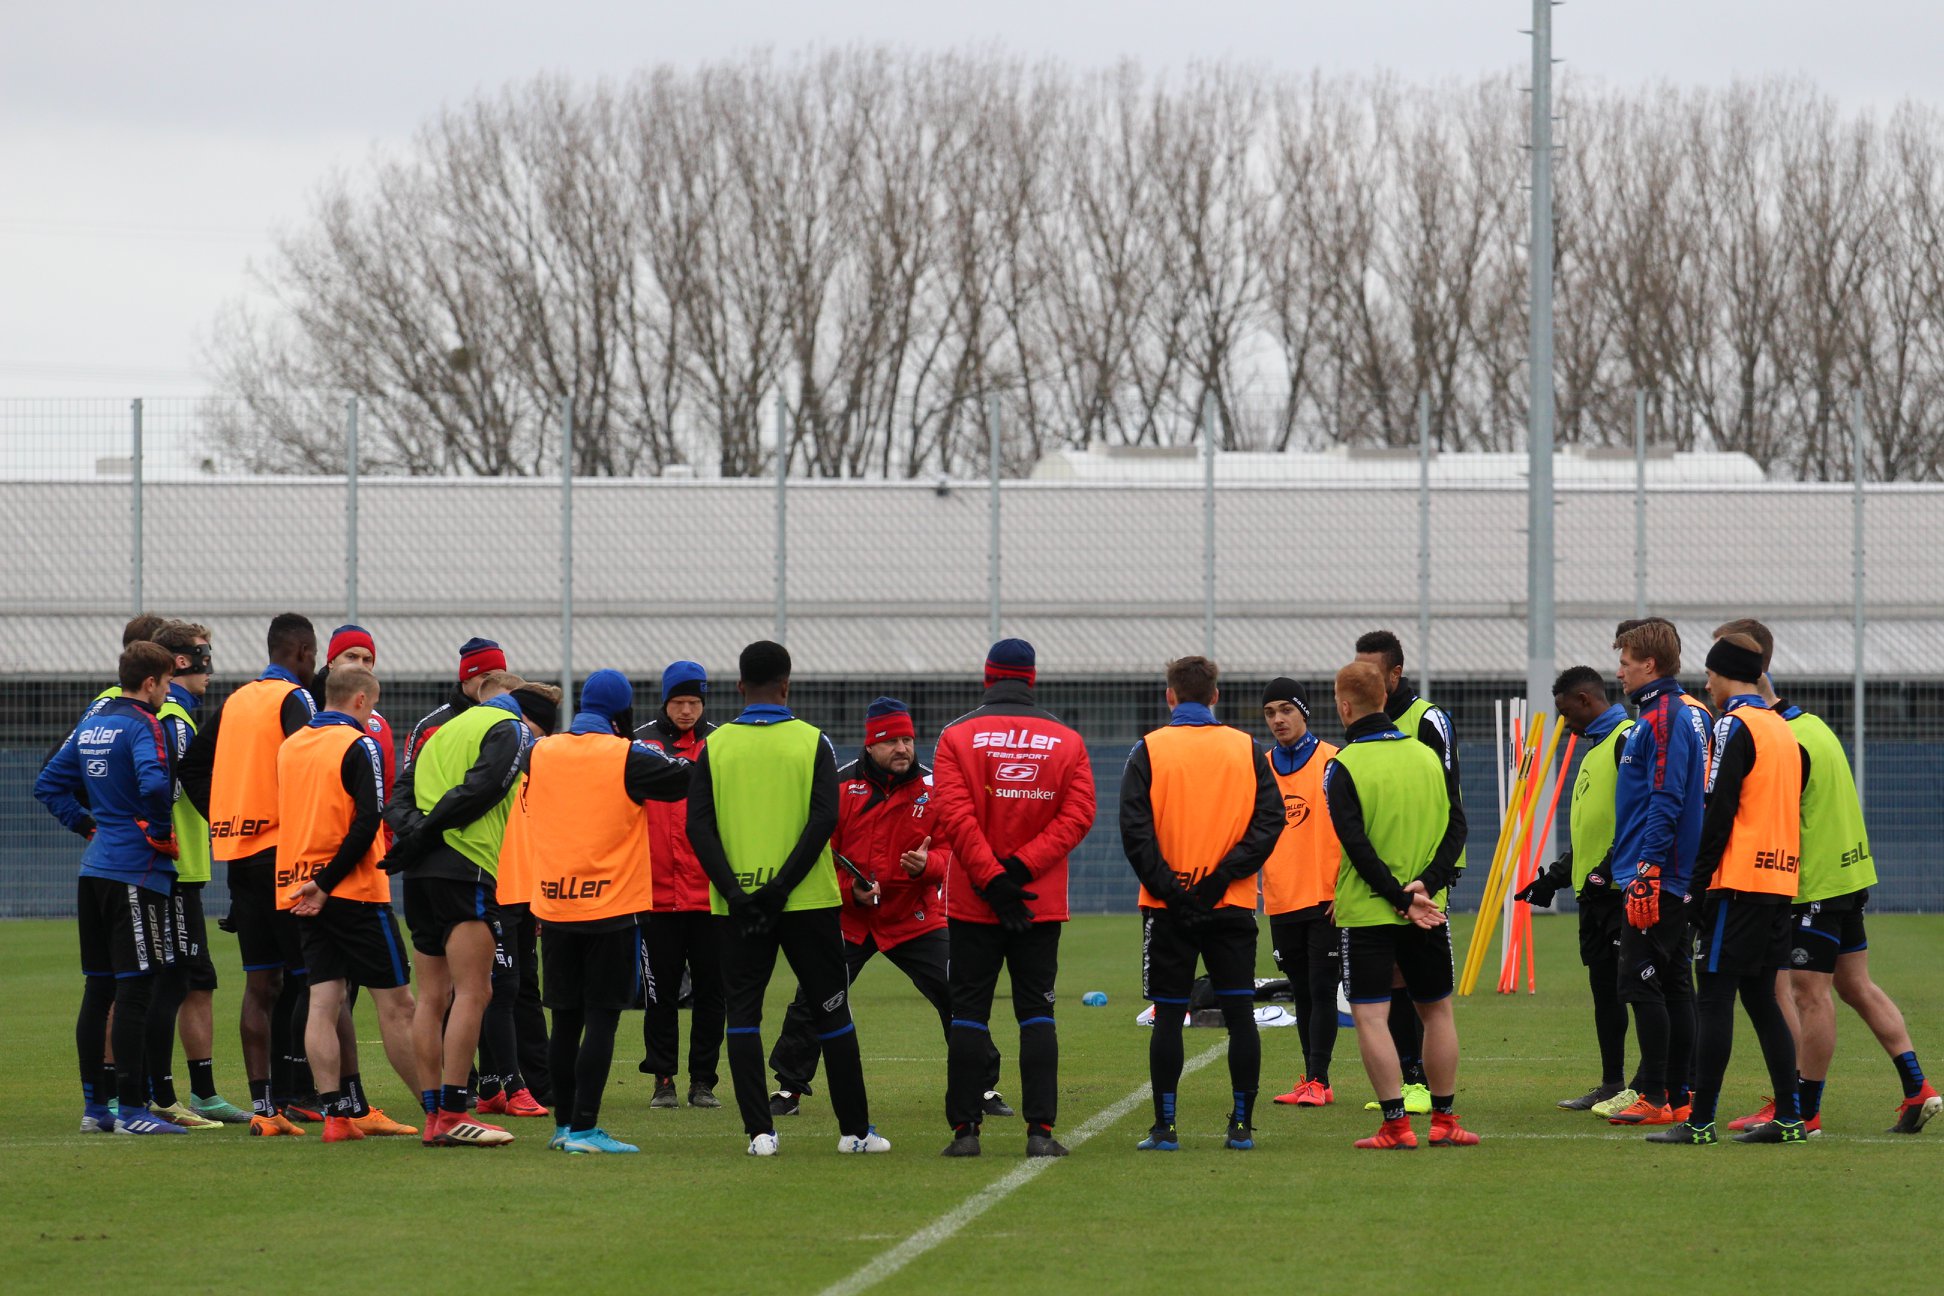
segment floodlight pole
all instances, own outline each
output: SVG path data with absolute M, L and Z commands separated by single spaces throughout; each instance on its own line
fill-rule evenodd
M 1530 370 L 1527 696 L 1534 715 L 1548 708 L 1555 667 L 1555 609 L 1553 455 L 1555 432 L 1553 358 L 1553 231 L 1551 73 L 1552 60 L 1551 15 L 1554 0 L 1533 0 L 1531 118 L 1531 229 L 1529 255 L 1530 332 L 1529 345 Z
M 353 397 L 346 401 L 346 548 L 345 554 L 346 620 L 351 623 L 358 622 L 358 564 L 359 506 L 358 493 L 360 468 L 359 457 L 358 399 Z

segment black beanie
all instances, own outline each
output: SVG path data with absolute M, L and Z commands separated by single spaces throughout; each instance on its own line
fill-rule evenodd
M 558 704 L 548 697 L 532 689 L 519 689 L 513 694 L 524 717 L 530 720 L 547 735 L 558 733 L 559 715 Z
M 1713 644 L 1706 658 L 1706 668 L 1716 675 L 1733 681 L 1753 683 L 1759 681 L 1763 673 L 1760 653 L 1737 645 L 1723 638 Z
M 1294 704 L 1307 720 L 1311 716 L 1310 707 L 1303 687 L 1296 681 L 1287 677 L 1279 677 L 1269 682 L 1264 690 L 1260 705 L 1265 706 L 1274 701 L 1285 701 Z

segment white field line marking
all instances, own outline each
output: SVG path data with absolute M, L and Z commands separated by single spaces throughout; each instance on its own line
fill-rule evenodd
M 844 1279 L 826 1287 L 819 1296 L 854 1296 L 895 1275 L 918 1257 L 951 1239 L 971 1222 L 1057 1163 L 1052 1157 L 1027 1160 Z M 1063 1141 L 1074 1150 L 1113 1125 L 1151 1097 L 1151 1086 L 1145 1083 L 1080 1125 Z M 1226 1039 L 1186 1061 L 1183 1071 L 1184 1078 L 1226 1053 Z

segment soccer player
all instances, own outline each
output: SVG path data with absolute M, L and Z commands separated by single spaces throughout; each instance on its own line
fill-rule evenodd
M 566 733 L 541 739 L 532 749 L 519 801 L 534 848 L 533 914 L 540 920 L 546 1002 L 553 1013 L 550 1070 L 556 1081 L 555 1132 L 549 1146 L 574 1154 L 634 1153 L 638 1147 L 610 1137 L 598 1122 L 620 1015 L 632 1003 L 643 968 L 639 919 L 652 902 L 652 854 L 641 807 L 644 802 L 684 799 L 693 767 L 630 739 L 632 686 L 617 670 L 598 670 L 582 684 L 579 709 Z
M 1617 1096 L 1623 1088 L 1627 1012 L 1618 995 L 1618 956 L 1623 904 L 1613 884 L 1611 862 L 1614 835 L 1615 791 L 1626 734 L 1634 725 L 1620 705 L 1609 703 L 1604 679 L 1593 667 L 1580 665 L 1561 672 L 1554 684 L 1554 707 L 1571 732 L 1586 741 L 1569 804 L 1569 844 L 1549 868 L 1514 897 L 1537 907 L 1548 907 L 1559 889 L 1570 885 L 1577 899 L 1580 953 L 1589 978 L 1596 1036 L 1602 1067 L 1600 1083 L 1584 1095 L 1558 1101 L 1561 1110 L 1588 1110 Z
M 1400 639 L 1390 630 L 1376 630 L 1360 636 L 1355 645 L 1356 660 L 1373 664 L 1383 672 L 1386 691 L 1385 712 L 1400 731 L 1432 748 L 1441 761 L 1445 773 L 1450 809 L 1463 834 L 1466 830 L 1455 732 L 1448 713 L 1422 697 L 1404 676 L 1404 655 Z M 1393 982 L 1393 995 L 1388 1024 L 1403 1070 L 1407 1109 L 1415 1115 L 1432 1110 L 1422 1055 L 1423 1026 L 1400 972 Z M 1461 877 L 1467 861 L 1462 849 L 1454 863 L 1453 884 Z M 1376 1104 L 1366 1104 L 1366 1110 L 1375 1110 Z
M 396 793 L 384 813 L 396 839 L 386 858 L 388 870 L 405 874 L 405 915 L 418 959 L 419 984 L 412 1030 L 426 1116 L 425 1145 L 497 1147 L 514 1141 L 507 1130 L 467 1117 L 466 1085 L 491 989 L 492 974 L 501 940 L 495 878 L 506 825 L 533 733 L 512 694 L 525 682 L 501 670 L 479 676 L 478 703 L 443 724 L 400 771 Z
M 700 754 L 689 790 L 687 833 L 710 883 L 722 953 L 731 1077 L 752 1156 L 774 1156 L 779 1147 L 764 1080 L 760 1028 L 763 997 L 780 951 L 818 1009 L 816 1025 L 827 1065 L 841 1153 L 885 1153 L 892 1146 L 872 1129 L 857 1037 L 849 1008 L 838 908 L 841 900 L 829 843 L 838 818 L 835 752 L 822 732 L 795 717 L 788 705 L 792 663 L 787 649 L 771 641 L 756 641 L 740 653 L 738 689 L 745 707 L 733 722 L 717 728 Z
M 347 624 L 334 629 L 328 640 L 323 665 L 308 685 L 315 708 L 322 710 L 327 706 L 328 679 L 333 668 L 356 666 L 376 672 L 375 642 L 369 630 L 354 624 Z M 367 722 L 367 730 L 374 738 L 382 757 L 381 799 L 388 797 L 395 771 L 396 745 L 392 728 L 386 718 L 374 710 Z
M 1204 963 L 1224 1017 L 1233 1103 L 1224 1140 L 1227 1149 L 1250 1150 L 1261 1057 L 1254 1007 L 1257 876 L 1279 840 L 1286 822 L 1279 786 L 1249 735 L 1217 721 L 1219 667 L 1207 657 L 1187 656 L 1169 663 L 1166 674 L 1170 723 L 1139 740 L 1127 759 L 1120 791 L 1120 828 L 1124 852 L 1141 884 L 1143 994 L 1155 1005 L 1149 1055 L 1155 1121 L 1138 1150 L 1178 1151 L 1178 1086 L 1184 1063 L 1183 1028 L 1197 962 Z
M 1278 676 L 1262 693 L 1262 710 L 1274 744 L 1265 756 L 1280 793 L 1285 825 L 1261 876 L 1264 909 L 1269 918 L 1273 955 L 1292 986 L 1305 1071 L 1290 1092 L 1275 1097 L 1277 1103 L 1313 1108 L 1334 1103 L 1330 1072 L 1338 1025 L 1336 1001 L 1340 977 L 1337 931 L 1332 918 L 1335 882 L 1342 852 L 1321 795 L 1323 772 L 1339 748 L 1319 738 L 1309 725 L 1310 711 L 1305 689 L 1293 679 Z
M 439 727 L 468 710 L 483 699 L 483 679 L 490 672 L 507 672 L 507 660 L 503 648 L 494 641 L 476 637 L 466 641 L 459 649 L 458 681 L 449 699 L 420 719 L 409 733 L 402 763 L 409 765 Z
M 905 975 L 938 1012 L 945 1041 L 950 1045 L 951 1014 L 947 973 L 950 949 L 944 905 L 944 883 L 950 860 L 949 850 L 932 847 L 932 771 L 916 760 L 915 727 L 905 702 L 881 696 L 867 706 L 863 754 L 839 771 L 839 821 L 832 840 L 837 856 L 859 869 L 868 881 L 839 877 L 847 899 L 840 910 L 849 983 L 879 951 Z M 780 1087 L 771 1097 L 772 1115 L 795 1115 L 820 1057 L 812 1003 L 799 987 L 769 1060 Z M 989 1039 L 983 1110 L 987 1116 L 1014 1115 L 996 1088 L 1001 1058 Z
M 310 983 L 306 1049 L 319 1087 L 326 1143 L 418 1134 L 419 1130 L 392 1120 L 365 1099 L 346 990 L 353 984 L 367 990 L 377 1009 L 381 1038 L 389 1060 L 411 1094 L 421 1092 L 411 1035 L 414 1012 L 407 958 L 391 905 L 389 877 L 381 868 L 384 760 L 370 725 L 380 690 L 376 676 L 364 665 L 338 662 L 325 680 L 325 709 L 280 747 L 278 776 L 280 837 L 277 849 L 279 898 L 295 915 Z
M 719 938 L 710 909 L 709 884 L 686 834 L 687 801 L 651 801 L 645 806 L 653 866 L 653 908 L 644 918 L 643 935 L 649 974 L 644 991 L 644 1057 L 637 1069 L 656 1078 L 650 1108 L 677 1108 L 675 1080 L 680 1052 L 679 989 L 686 969 L 692 996 L 687 1073 L 689 1106 L 716 1110 L 721 1104 L 715 1093 L 725 1020 Z M 695 762 L 715 725 L 704 718 L 708 688 L 707 673 L 699 663 L 684 660 L 671 663 L 662 673 L 660 714 L 636 730 L 635 739 L 669 756 Z
M 546 1016 L 541 1003 L 538 924 L 532 914 L 535 850 L 527 819 L 517 798 L 503 838 L 495 894 L 501 909 L 501 943 L 494 960 L 493 991 L 481 1026 L 479 1112 L 523 1117 L 546 1117 L 552 1096 Z M 560 687 L 529 682 L 513 696 L 526 720 L 542 738 L 560 732 Z
M 1862 1017 L 1892 1061 L 1904 1094 L 1889 1133 L 1918 1134 L 1944 1105 L 1919 1066 L 1901 1010 L 1870 978 L 1864 912 L 1877 877 L 1853 773 L 1841 742 L 1821 718 L 1776 695 L 1768 673 L 1774 645 L 1772 633 L 1759 621 L 1743 618 L 1718 628 L 1717 636 L 1746 632 L 1762 651 L 1761 695 L 1786 721 L 1810 759 L 1809 775 L 1802 794 L 1802 854 L 1789 963 L 1778 981 L 1777 996 L 1796 1038 L 1799 1106 L 1808 1136 L 1820 1135 L 1820 1107 L 1837 1036 L 1831 989 Z M 1773 1119 L 1772 1102 L 1753 1115 L 1729 1123 L 1733 1131 Z
M 1700 1145 L 1717 1143 L 1714 1120 L 1722 1082 L 1732 1050 L 1735 1000 L 1738 994 L 1756 1031 L 1774 1090 L 1774 1119 L 1733 1135 L 1739 1143 L 1800 1143 L 1807 1135 L 1796 1103 L 1795 1044 L 1776 999 L 1776 969 L 1786 961 L 1800 856 L 1801 792 L 1811 769 L 1788 723 L 1761 700 L 1757 683 L 1763 672 L 1761 648 L 1748 635 L 1736 633 L 1716 641 L 1707 655 L 1707 690 L 1722 714 L 1714 730 L 1706 805 L 1694 876 L 1708 878 L 1699 924 L 1696 1069 L 1690 1118 L 1647 1137 L 1654 1142 Z
M 1423 1027 L 1425 1073 L 1432 1096 L 1431 1146 L 1472 1146 L 1480 1137 L 1462 1127 L 1454 1107 L 1459 1048 L 1451 1000 L 1454 987 L 1451 945 L 1443 898 L 1465 843 L 1466 826 L 1449 797 L 1446 766 L 1426 744 L 1414 741 L 1396 727 L 1385 706 L 1386 680 L 1378 666 L 1360 659 L 1341 669 L 1335 679 L 1335 706 L 1345 729 L 1345 743 L 1324 769 L 1324 800 L 1342 848 L 1334 899 L 1346 987 L 1365 1070 L 1377 1094 L 1383 1121 L 1376 1135 L 1355 1142 L 1359 1149 L 1406 1149 L 1418 1146 L 1403 1095 L 1403 1072 L 1388 1024 L 1394 971 L 1401 974 Z
M 175 1015 L 190 1075 L 191 1096 L 175 1106 L 173 1076 L 153 1073 L 158 1061 L 166 1074 L 173 1048 L 151 1050 L 152 1098 L 174 1122 L 193 1128 L 200 1122 L 247 1124 L 252 1114 L 227 1102 L 216 1090 L 213 1068 L 213 994 L 219 983 L 208 945 L 203 893 L 211 875 L 209 825 L 177 784 L 172 819 L 178 851 L 172 921 L 178 946 L 174 974 L 180 978 L 181 1003 Z M 167 699 L 158 712 L 174 763 L 181 761 L 197 733 L 193 715 L 207 689 L 212 665 L 209 628 L 181 621 L 167 621 L 155 630 L 153 640 L 173 655 L 175 668 Z M 159 1001 L 150 1012 L 162 1011 Z
M 1027 1157 L 1063 1157 L 1069 1150 L 1053 1137 L 1058 1105 L 1058 1042 L 1054 1012 L 1060 929 L 1068 917 L 1068 856 L 1086 836 L 1096 813 L 1094 780 L 1083 739 L 1035 701 L 1036 652 L 1024 639 L 1002 639 L 991 646 L 984 666 L 984 704 L 944 728 L 936 747 L 933 802 L 939 840 L 953 853 L 946 889 L 951 956 L 948 977 L 952 1009 L 945 1113 L 954 1135 L 943 1156 L 979 1156 L 992 1002 L 1001 970 L 1008 974 L 1020 1041 L 1018 1053 Z
M 124 649 L 118 664 L 119 696 L 108 700 L 72 732 L 38 776 L 34 794 L 64 826 L 86 838 L 78 886 L 78 910 L 84 993 L 75 1031 L 84 1100 L 81 1131 L 138 1135 L 186 1133 L 186 1128 L 148 1110 L 149 1011 L 159 974 L 177 955 L 172 928 L 175 843 L 171 818 L 175 791 L 168 744 L 156 712 L 167 696 L 175 658 L 158 644 L 140 640 Z M 111 1112 L 102 1084 L 109 1014 L 112 1007 L 118 1108 Z M 166 1045 L 174 1030 L 173 1016 L 163 1019 L 160 1034 Z
M 240 1012 L 240 1035 L 254 1112 L 249 1131 L 257 1136 L 292 1136 L 304 1132 L 285 1115 L 286 1106 L 311 1095 L 300 1063 L 308 1015 L 301 945 L 292 915 L 277 908 L 274 873 L 279 827 L 277 816 L 277 751 L 286 737 L 308 725 L 316 709 L 303 683 L 314 673 L 318 643 L 311 622 L 296 613 L 282 613 L 271 621 L 267 638 L 269 663 L 260 676 L 236 689 L 194 738 L 178 769 L 184 793 L 211 825 L 212 858 L 227 864 L 230 912 L 223 926 L 237 935 L 246 980 Z
M 1709 713 L 1680 687 L 1681 641 L 1671 622 L 1651 618 L 1622 624 L 1616 638 L 1619 682 L 1638 710 L 1639 720 L 1623 739 L 1615 786 L 1615 819 L 1610 882 L 1623 892 L 1624 920 L 1618 949 L 1620 1000 L 1631 1007 L 1640 1059 L 1633 1084 L 1591 1110 L 1618 1124 L 1671 1124 L 1686 1119 L 1695 1024 L 1690 931 L 1687 908 L 1700 838 L 1710 733 Z

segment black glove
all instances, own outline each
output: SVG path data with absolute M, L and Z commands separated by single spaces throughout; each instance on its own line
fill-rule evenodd
M 1189 888 L 1193 895 L 1203 908 L 1211 911 L 1223 901 L 1230 883 L 1212 871 Z
M 1007 857 L 999 861 L 1006 875 L 1021 887 L 1029 885 L 1033 880 L 1029 870 L 1017 857 Z
M 1583 886 L 1584 890 L 1593 891 L 1610 890 L 1614 888 L 1610 868 L 1611 850 L 1588 874 Z
M 97 829 L 96 821 L 91 817 L 85 817 L 73 830 L 86 840 L 92 841 Z
M 1026 890 L 1007 872 L 1002 872 L 993 878 L 982 891 L 982 896 L 998 918 L 1003 929 L 1010 933 L 1018 934 L 1027 931 L 1032 925 L 1033 915 L 1024 902 L 1038 899 L 1037 893 Z
M 773 882 L 745 895 L 742 910 L 739 916 L 743 934 L 747 939 L 761 936 L 774 928 L 788 898 L 788 892 L 778 890 Z
M 1167 899 L 1168 911 L 1185 931 L 1199 931 L 1214 920 L 1213 908 L 1204 901 L 1196 890 L 1178 888 L 1174 894 Z
M 382 866 L 388 874 L 400 873 L 423 860 L 435 843 L 442 837 L 442 833 L 419 830 L 397 837 L 387 849 Z

